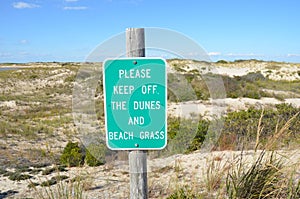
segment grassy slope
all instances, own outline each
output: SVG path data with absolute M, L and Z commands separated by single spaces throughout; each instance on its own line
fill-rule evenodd
M 21 153 L 30 153 L 35 152 L 38 160 L 42 156 L 46 156 L 50 154 L 56 154 L 61 151 L 63 146 L 67 141 L 75 138 L 74 133 L 76 132 L 73 124 L 71 112 L 72 94 L 73 83 L 80 65 L 76 63 L 35 63 L 26 65 L 26 67 L 15 65 L 19 70 L 0 71 L 0 103 L 8 102 L 13 103 L 8 106 L 2 105 L 0 108 L 0 132 L 1 140 L 0 144 L 3 149 L 13 150 L 16 157 Z M 222 76 L 228 97 L 248 97 L 252 98 L 273 97 L 281 99 L 300 96 L 300 81 L 275 81 L 264 77 L 258 72 L 239 77 L 232 77 Z M 199 71 L 191 70 L 187 72 L 186 66 L 190 64 L 199 64 L 199 62 L 189 61 L 171 60 L 168 64 L 178 72 L 169 75 L 169 84 L 174 83 L 179 76 L 187 80 L 194 90 L 198 99 L 208 99 L 209 93 L 204 81 L 201 78 Z M 184 93 L 176 95 L 182 95 L 181 100 L 171 92 L 169 92 L 169 101 L 181 101 L 192 100 Z M 179 81 L 177 87 L 179 91 L 186 92 L 186 83 Z M 264 91 L 269 90 L 284 91 L 280 94 Z M 226 67 L 230 67 L 230 63 L 225 63 Z M 242 62 L 235 62 L 234 67 Z M 100 108 L 98 112 L 104 113 Z M 285 63 L 277 63 L 278 66 Z M 103 89 L 97 89 L 100 93 Z M 97 119 L 103 119 L 100 115 Z M 205 66 L 210 63 L 203 63 Z M 201 67 L 204 71 L 206 67 Z M 97 104 L 102 101 L 97 100 Z M 6 157 L 4 153 L 1 157 Z M 1 152 L 6 153 L 5 150 Z

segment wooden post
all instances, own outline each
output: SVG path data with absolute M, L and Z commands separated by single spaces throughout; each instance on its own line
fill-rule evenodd
M 126 53 L 127 57 L 145 57 L 145 44 L 144 29 L 142 28 L 127 28 L 126 31 Z
M 148 199 L 147 171 L 147 155 L 146 151 L 142 151 L 136 150 L 138 151 L 133 151 L 129 152 L 129 159 L 130 181 L 130 199 Z M 145 57 L 145 47 L 144 28 L 127 28 L 126 31 L 126 53 L 127 57 Z
M 129 154 L 129 160 L 130 180 L 130 199 L 147 199 L 148 197 L 147 173 L 147 155 L 146 151 L 131 151 Z

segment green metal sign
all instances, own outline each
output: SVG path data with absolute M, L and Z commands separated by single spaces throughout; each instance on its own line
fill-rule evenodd
M 164 59 L 158 58 L 139 58 L 112 59 L 106 60 L 103 65 L 104 104 L 105 109 L 106 139 L 108 147 L 113 150 L 139 150 L 162 149 L 166 146 L 167 142 L 167 80 L 166 63 Z

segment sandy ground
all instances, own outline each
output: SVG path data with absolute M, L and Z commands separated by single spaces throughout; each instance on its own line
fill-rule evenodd
M 232 164 L 239 156 L 241 152 L 224 151 L 222 152 L 198 152 L 187 155 L 178 154 L 170 157 L 148 160 L 148 174 L 150 198 L 164 197 L 174 189 L 176 185 L 184 183 L 189 184 L 205 181 L 205 177 L 208 167 L 212 161 L 217 161 L 219 165 L 219 169 L 225 168 L 225 165 Z M 87 198 L 128 198 L 129 194 L 129 176 L 128 161 L 117 160 L 109 163 L 103 166 L 97 167 L 68 168 L 68 172 L 63 172 L 59 175 L 66 175 L 72 178 L 79 175 L 85 177 L 85 182 L 87 191 L 85 191 Z M 229 111 L 244 110 L 251 106 L 255 106 L 259 108 L 270 106 L 280 103 L 291 103 L 296 107 L 300 108 L 300 98 L 290 98 L 280 101 L 274 98 L 263 98 L 259 100 L 247 98 L 225 99 L 204 101 L 191 101 L 179 103 L 170 103 L 168 109 L 168 115 L 184 117 L 191 117 L 196 114 L 200 114 L 208 118 L 225 114 Z M 187 62 L 185 70 L 189 71 L 194 69 L 199 70 L 232 76 L 242 76 L 252 72 L 256 72 L 260 71 L 265 77 L 276 80 L 284 80 L 291 81 L 300 79 L 299 73 L 300 69 L 299 65 L 291 64 L 278 65 L 270 63 L 254 63 L 250 62 L 245 65 L 245 63 L 237 64 L 229 67 L 225 64 L 217 64 L 213 70 L 209 70 L 200 65 L 191 62 Z M 38 186 L 36 190 L 28 187 L 30 181 L 26 180 L 18 181 L 11 181 L 6 177 L 0 176 L 0 199 L 5 198 L 26 198 L 24 197 L 40 198 L 39 194 L 44 193 L 47 188 Z M 54 80 L 58 79 L 68 71 L 64 71 L 60 74 L 56 71 L 54 75 L 45 80 L 37 80 L 29 84 L 24 84 L 19 87 L 23 90 L 30 90 L 35 89 L 37 85 L 43 87 Z M 286 164 L 292 165 L 300 162 L 300 150 L 280 152 L 286 154 Z M 10 101 L 0 101 L 0 107 L 5 107 L 12 110 L 20 108 L 14 99 Z M 54 176 L 55 174 L 44 176 L 39 173 L 31 181 L 39 183 Z M 248 150 L 245 154 L 245 159 L 249 162 L 253 161 L 258 154 Z M 3 68 L 7 67 L 26 68 L 32 67 L 30 63 L 21 66 L 19 65 L 0 66 Z M 27 143 L 26 147 L 33 147 L 38 143 Z M 54 63 L 47 67 L 60 67 L 59 64 Z M 46 67 L 42 62 L 34 67 Z M 299 167 L 298 163 L 297 178 L 300 178 Z M 57 185 L 51 188 L 56 189 Z M 18 145 L 18 143 L 13 144 Z
M 224 175 L 228 169 L 235 169 L 242 153 L 245 169 L 258 158 L 260 152 L 248 151 L 241 152 L 239 151 L 205 152 L 198 151 L 191 154 L 185 155 L 180 154 L 172 156 L 166 158 L 148 159 L 148 178 L 149 198 L 154 198 L 165 197 L 179 186 L 187 185 L 198 189 L 202 189 L 200 184 L 204 185 L 207 180 L 207 172 L 209 168 L 216 174 Z M 114 161 L 103 166 L 95 167 L 69 168 L 69 172 L 61 172 L 60 175 L 66 175 L 72 178 L 78 176 L 82 176 L 85 187 L 84 195 L 88 198 L 129 198 L 129 183 L 130 177 L 128 161 Z M 9 193 L 9 190 L 15 190 L 19 193 L 11 194 L 10 198 L 16 198 L 29 197 L 38 198 L 43 194 L 45 195 L 48 188 L 38 186 L 36 189 L 28 188 L 29 181 L 25 180 L 17 182 L 13 182 L 4 177 L 0 177 L 0 189 L 2 193 L 6 192 Z M 286 166 L 290 166 L 294 168 L 299 169 L 300 153 L 296 150 L 290 151 L 276 151 L 277 156 L 283 160 Z M 55 175 L 42 176 L 40 174 L 31 179 L 31 182 L 40 182 L 46 179 L 49 179 Z M 71 185 L 63 184 L 59 186 L 55 185 L 50 188 L 55 191 L 61 190 L 62 186 L 66 189 Z M 297 169 L 297 171 L 294 177 L 300 179 L 300 173 Z
M 225 64 L 215 63 L 197 63 L 190 61 L 181 62 L 177 61 L 172 61 L 172 63 L 179 64 L 186 64 L 182 67 L 185 71 L 189 71 L 196 70 L 202 73 L 213 73 L 222 75 L 226 75 L 231 77 L 238 76 L 243 76 L 249 73 L 254 73 L 259 72 L 266 77 L 273 80 L 283 80 L 290 81 L 299 80 L 300 76 L 299 72 L 300 66 L 299 64 L 285 63 L 269 62 L 249 61 L 237 63 L 229 63 Z
M 283 101 L 278 100 L 274 98 L 263 98 L 259 99 L 243 98 L 226 98 L 224 99 L 218 99 L 207 101 L 203 101 L 199 100 L 197 101 L 190 101 L 178 103 L 170 103 L 168 107 L 168 114 L 178 117 L 183 117 L 188 118 L 193 116 L 199 114 L 209 119 L 213 117 L 219 117 L 229 112 L 240 110 L 245 110 L 252 106 L 262 109 L 268 107 L 272 107 L 277 104 L 286 103 L 291 104 L 295 107 L 300 108 L 300 98 L 290 98 Z

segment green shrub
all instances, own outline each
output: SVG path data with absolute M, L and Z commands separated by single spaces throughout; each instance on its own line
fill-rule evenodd
M 48 168 L 42 171 L 42 175 L 48 175 L 54 172 L 55 170 L 55 168 Z
M 261 85 L 266 84 L 267 80 L 260 72 L 255 72 L 257 73 L 250 73 L 246 75 L 242 76 L 228 77 L 230 76 L 222 76 L 227 96 L 231 98 L 246 97 L 256 99 L 260 99 L 261 97 L 266 95 L 262 90 L 263 86 Z
M 61 164 L 65 165 L 69 167 L 82 166 L 84 162 L 84 154 L 83 150 L 79 147 L 78 142 L 72 143 L 74 142 L 68 142 L 66 146 L 63 151 L 62 156 L 61 154 L 60 160 Z
M 86 152 L 85 163 L 89 166 L 99 166 L 105 164 L 105 160 L 106 148 L 105 144 L 99 143 L 100 144 L 91 143 L 87 148 Z
M 40 185 L 39 183 L 34 182 L 30 182 L 27 187 L 31 189 L 36 187 Z
M 0 168 L 0 175 L 2 175 L 6 173 L 7 173 L 6 169 L 4 169 Z
M 33 169 L 29 168 L 29 165 L 19 165 L 16 167 L 16 171 L 21 172 L 19 173 L 27 172 L 31 172 L 32 170 Z
M 208 128 L 210 124 L 211 123 L 206 120 L 200 120 L 198 124 L 198 127 L 197 132 L 190 146 L 189 145 L 188 151 L 194 151 L 200 149 L 202 144 L 203 143 L 208 132 Z
M 167 199 L 193 199 L 200 198 L 200 197 L 195 195 L 190 188 L 186 187 L 182 188 L 181 188 L 177 190 L 169 196 L 168 195 Z
M 243 97 L 246 97 L 254 99 L 260 99 L 261 97 L 260 90 L 256 85 L 252 84 L 246 84 L 246 85 L 243 90 L 244 90 L 243 93 Z
M 66 166 L 54 166 L 56 167 L 46 168 L 46 169 L 42 171 L 42 175 L 48 175 L 53 173 L 54 172 L 62 172 L 67 171 L 65 167 Z
M 69 178 L 68 176 L 62 175 L 57 175 L 59 176 L 54 176 L 49 180 L 45 181 L 40 184 L 42 187 L 47 187 L 57 184 L 59 182 Z
M 168 74 L 168 100 L 177 102 L 193 100 L 197 100 L 197 96 L 196 95 L 195 90 L 190 82 L 196 77 L 196 75 L 190 74 L 185 74 L 187 75 L 181 74 Z
M 40 184 L 42 187 L 49 187 L 53 185 L 57 184 L 57 179 L 56 178 L 52 178 L 49 180 L 45 181 Z
M 227 64 L 228 62 L 225 60 L 219 60 L 215 63 L 223 64 Z
M 43 170 L 39 168 L 37 168 L 33 169 L 33 170 L 29 172 L 29 174 L 36 175 L 38 174 Z
M 38 77 L 38 75 L 36 74 L 31 74 L 29 78 L 32 79 L 37 79 Z
M 32 176 L 25 174 L 24 174 L 17 172 L 13 172 L 15 173 L 11 173 L 9 176 L 9 179 L 13 181 L 17 181 L 26 180 L 32 178 Z
M 227 114 L 224 118 L 224 126 L 219 140 L 217 144 L 219 150 L 241 150 L 243 147 L 248 148 L 253 148 L 254 144 L 257 134 L 259 123 L 260 118 L 262 114 L 262 110 L 256 109 L 252 107 L 247 110 L 232 112 Z M 269 108 L 264 110 L 262 119 L 260 124 L 262 128 L 259 139 L 261 144 L 263 145 L 281 129 L 288 121 L 290 119 L 297 114 L 300 110 L 299 108 L 296 108 L 289 104 L 280 104 L 276 105 L 276 109 Z M 286 134 L 291 136 L 284 137 L 283 135 L 280 139 L 282 145 L 287 144 L 292 141 L 296 141 L 299 136 L 298 134 L 300 126 L 300 116 L 298 115 L 291 123 L 287 129 L 286 128 L 287 133 Z M 247 146 L 243 145 L 246 142 Z
M 222 76 L 222 77 L 224 84 L 225 90 L 228 97 L 233 98 L 237 98 L 241 96 L 242 94 L 241 87 L 239 82 L 240 78 L 239 77 L 233 78 L 226 76 Z
M 206 82 L 198 77 L 194 75 L 194 77 L 192 81 L 191 80 L 191 85 L 193 89 L 198 100 L 208 100 L 210 96 L 210 95 Z
M 265 81 L 266 79 L 262 73 L 260 72 L 251 72 L 243 76 L 241 76 L 241 80 L 249 82 L 261 81 Z
M 247 170 L 241 166 L 244 164 L 238 164 L 238 168 L 232 171 L 227 175 L 226 184 L 227 193 L 230 199 L 245 198 L 287 198 L 286 191 L 284 185 L 281 180 L 285 178 L 284 177 L 281 171 L 283 164 L 280 160 L 275 158 L 273 152 L 269 157 L 265 157 L 265 152 L 263 151 L 252 166 Z
M 71 76 L 66 77 L 64 81 L 64 83 L 70 83 L 71 81 L 71 83 L 75 81 L 76 77 L 75 75 L 71 75 Z
M 199 119 L 198 123 L 198 127 L 194 120 L 176 117 L 169 117 L 168 120 L 168 148 L 173 152 L 179 153 L 183 153 L 193 151 L 199 149 L 200 149 L 202 144 L 205 139 L 206 134 L 207 136 L 208 127 L 210 123 L 209 121 L 203 119 Z M 180 145 L 182 147 L 177 147 Z

